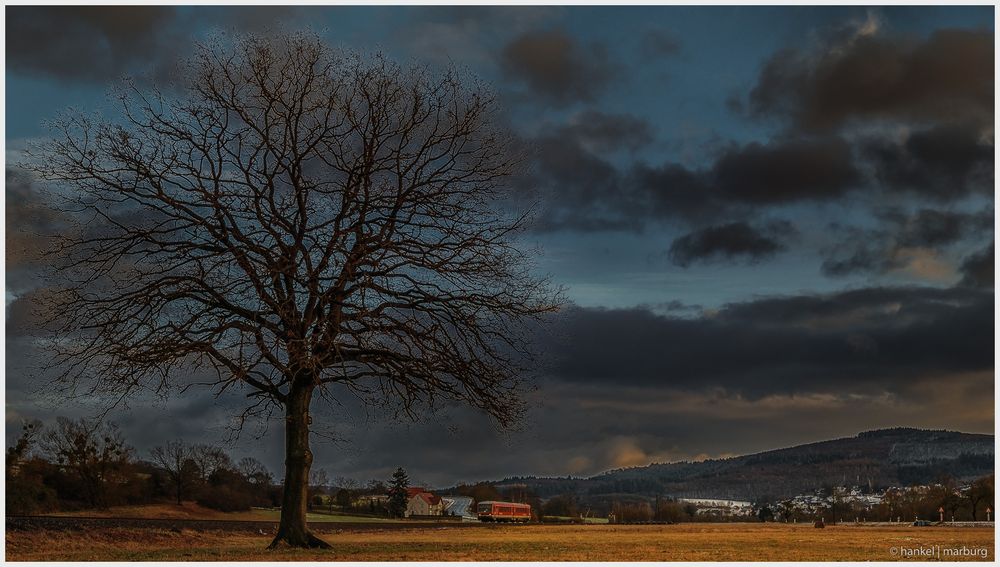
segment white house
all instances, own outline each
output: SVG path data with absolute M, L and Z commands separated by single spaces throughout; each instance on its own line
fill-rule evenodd
M 409 488 L 408 495 L 407 508 L 405 514 L 406 517 L 415 516 L 438 516 L 443 515 L 444 509 L 444 503 L 440 496 L 435 495 L 421 488 Z

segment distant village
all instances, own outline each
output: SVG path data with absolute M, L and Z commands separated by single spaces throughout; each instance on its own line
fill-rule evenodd
M 544 521 L 606 521 L 615 523 L 697 521 L 744 521 L 811 522 L 819 518 L 829 522 L 865 522 L 964 521 L 992 521 L 993 492 L 991 478 L 959 486 L 951 484 L 936 484 L 873 490 L 867 487 L 851 486 L 828 487 L 776 502 L 754 502 L 738 500 L 701 498 L 666 498 L 650 503 L 612 503 L 606 517 L 593 515 L 593 510 L 579 505 L 572 507 L 572 497 L 556 496 L 545 499 L 530 498 L 536 505 L 535 518 Z M 411 519 L 450 517 L 456 520 L 474 521 L 478 519 L 474 507 L 477 500 L 470 496 L 439 495 L 424 487 L 411 487 L 406 490 L 407 500 L 404 516 Z M 383 494 L 358 496 L 352 505 L 356 508 L 384 509 L 390 497 Z M 525 500 L 524 496 L 508 491 L 505 497 L 515 500 Z
M 872 521 L 905 522 L 930 521 L 992 521 L 993 491 L 992 476 L 965 485 L 937 484 L 887 488 L 882 490 L 872 490 L 868 487 L 854 486 L 842 486 L 820 489 L 773 503 L 753 503 L 748 501 L 680 498 L 677 501 L 695 505 L 697 516 L 733 519 L 755 516 L 762 520 L 791 522 L 816 520 L 861 522 Z

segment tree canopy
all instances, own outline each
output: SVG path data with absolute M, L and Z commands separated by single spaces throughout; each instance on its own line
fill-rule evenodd
M 281 407 L 286 415 L 287 489 L 303 500 L 312 456 L 308 443 L 312 396 L 348 395 L 413 416 L 443 399 L 472 404 L 505 426 L 516 422 L 524 408 L 520 395 L 530 364 L 526 322 L 558 308 L 558 293 L 532 271 L 531 256 L 518 239 L 531 214 L 512 210 L 508 183 L 522 163 L 513 139 L 498 121 L 497 101 L 482 85 L 454 71 L 436 73 L 423 66 L 399 66 L 380 55 L 366 56 L 334 50 L 309 33 L 224 38 L 201 46 L 174 90 L 162 91 L 128 83 L 119 91 L 120 117 L 108 119 L 77 113 L 53 121 L 57 136 L 35 149 L 25 168 L 58 187 L 63 209 L 77 219 L 77 227 L 60 235 L 53 251 L 53 289 L 45 297 L 54 363 L 62 384 L 121 400 L 141 390 L 168 391 L 180 376 L 205 374 L 216 395 L 238 389 L 252 400 L 242 417 Z

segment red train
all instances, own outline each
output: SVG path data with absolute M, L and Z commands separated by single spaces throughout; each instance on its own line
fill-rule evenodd
M 531 506 L 526 504 L 495 501 L 486 501 L 478 503 L 477 511 L 480 521 L 487 522 L 505 522 L 526 523 L 530 521 L 531 517 Z

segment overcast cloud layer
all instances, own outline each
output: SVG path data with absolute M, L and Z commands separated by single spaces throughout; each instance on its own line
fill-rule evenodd
M 97 110 L 108 106 L 104 94 L 121 75 L 138 75 L 145 84 L 166 84 L 194 41 L 212 32 L 311 27 L 337 45 L 440 66 L 457 65 L 495 86 L 514 130 L 534 155 L 528 174 L 514 182 L 527 198 L 542 197 L 540 216 L 524 243 L 542 248 L 541 269 L 566 288 L 570 305 L 538 331 L 539 381 L 527 422 L 518 430 L 498 434 L 483 417 L 460 407 L 417 424 L 394 424 L 349 403 L 313 408 L 321 420 L 315 462 L 332 476 L 383 477 L 403 465 L 417 482 L 440 485 L 520 474 L 580 475 L 651 462 L 733 455 L 896 425 L 993 432 L 994 258 L 994 34 L 991 8 L 833 8 L 307 7 L 157 7 L 11 7 L 7 9 L 7 164 L 29 140 L 46 134 L 41 122 L 69 106 Z M 95 400 L 71 404 L 45 397 L 30 297 L 43 285 L 37 235 L 60 231 L 62 219 L 45 206 L 45 189 L 9 164 L 6 172 L 7 436 L 25 419 L 94 414 Z M 140 453 L 172 437 L 221 442 L 243 399 L 239 394 L 214 399 L 192 390 L 165 400 L 139 399 L 111 414 Z M 235 456 L 255 455 L 278 472 L 282 461 L 279 423 L 260 422 L 230 446 Z

